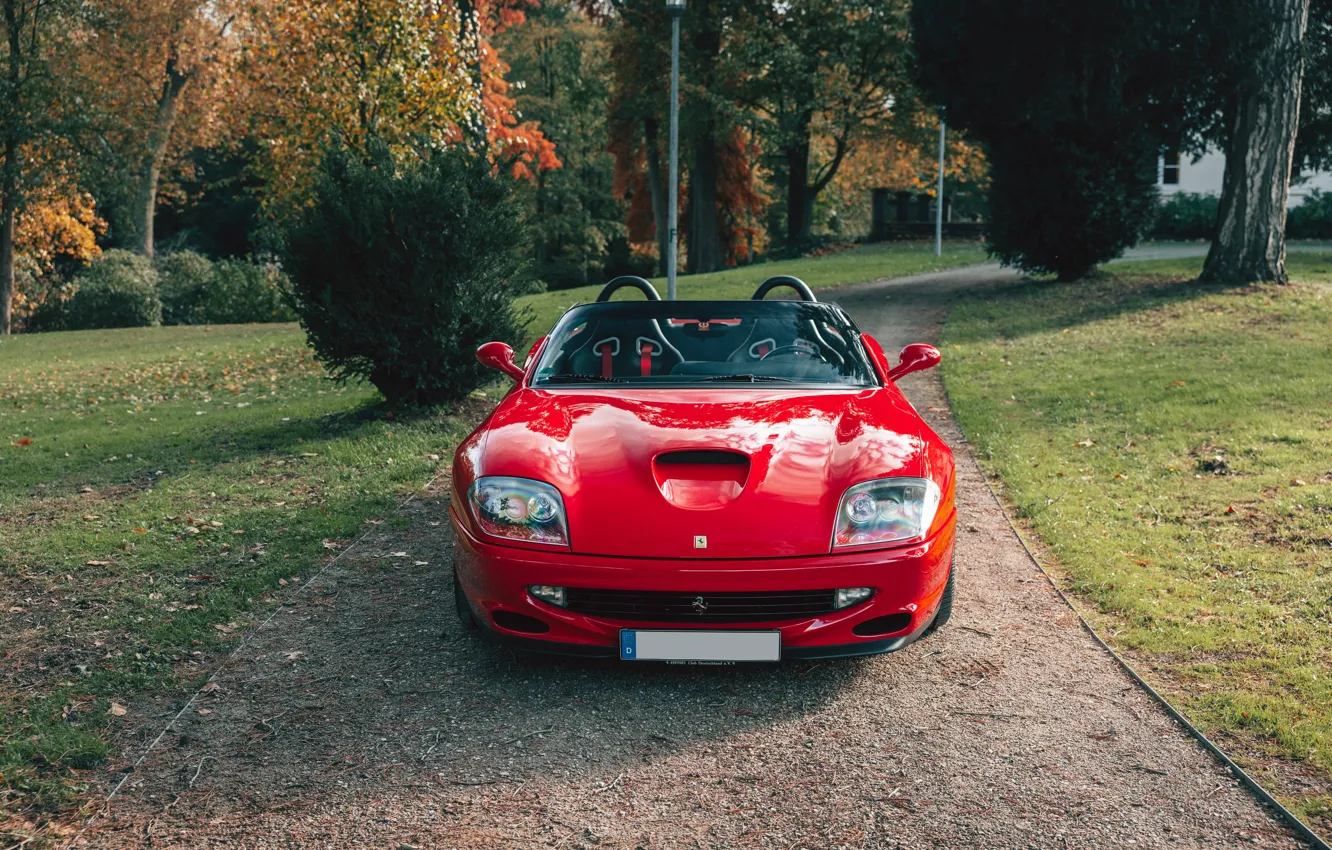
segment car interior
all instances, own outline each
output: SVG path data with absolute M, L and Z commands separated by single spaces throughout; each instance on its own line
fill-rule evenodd
M 611 382 L 659 384 L 734 381 L 756 383 L 767 381 L 865 386 L 873 384 L 872 373 L 853 324 L 838 307 L 819 303 L 804 282 L 786 276 L 765 280 L 749 301 L 662 301 L 649 282 L 638 277 L 622 277 L 608 283 L 596 303 L 573 308 L 552 332 L 535 373 L 534 385 L 549 383 Z M 612 294 L 625 287 L 642 290 L 647 301 L 609 301 Z M 765 300 L 766 294 L 781 287 L 795 290 L 800 300 Z

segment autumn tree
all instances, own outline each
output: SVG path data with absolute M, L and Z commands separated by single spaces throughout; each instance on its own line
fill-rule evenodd
M 907 52 L 908 4 L 903 0 L 808 0 L 798 3 L 769 1 L 747 4 L 735 23 L 738 31 L 728 52 L 732 73 L 758 135 L 779 153 L 786 186 L 786 238 L 788 249 L 797 250 L 810 241 L 815 198 L 834 180 L 848 153 L 872 131 L 882 132 L 893 103 L 907 98 Z
M 154 254 L 154 222 L 163 179 L 172 161 L 198 147 L 212 146 L 224 140 L 228 129 L 218 116 L 219 102 L 233 92 L 230 75 L 240 47 L 237 35 L 246 6 L 238 0 L 88 0 L 83 13 L 93 36 L 85 55 L 86 98 L 95 119 L 89 131 L 97 140 L 85 146 L 100 153 L 106 176 L 101 181 L 104 196 L 115 201 L 120 225 L 115 241 L 148 257 Z
M 67 40 L 75 5 L 65 0 L 0 0 L 0 28 L 0 174 L 0 336 L 11 332 L 17 249 L 17 227 L 32 191 L 61 178 L 68 168 L 62 141 L 68 129 L 68 106 L 60 57 L 68 48 Z
M 507 96 L 504 68 L 488 41 L 495 33 L 522 21 L 525 0 L 483 0 L 452 4 L 438 0 L 289 0 L 257 11 L 241 68 L 254 134 L 264 145 L 256 169 L 267 185 L 265 202 L 270 214 L 286 215 L 308 195 L 324 144 L 331 135 L 351 153 L 369 157 L 370 145 L 383 142 L 394 156 L 420 149 L 441 149 L 467 140 L 488 148 L 493 159 L 520 175 L 559 164 L 537 126 L 518 119 Z M 477 138 L 477 127 L 486 129 L 486 139 Z
M 547 0 L 541 7 L 528 11 L 526 22 L 502 34 L 496 45 L 511 66 L 506 78 L 513 83 L 514 111 L 539 124 L 544 137 L 555 145 L 562 168 L 540 170 L 518 190 L 528 210 L 528 236 L 537 274 L 553 285 L 585 284 L 594 270 L 604 266 L 612 241 L 623 237 L 625 230 L 621 207 L 612 194 L 614 157 L 607 151 L 610 74 L 607 32 L 566 0 Z

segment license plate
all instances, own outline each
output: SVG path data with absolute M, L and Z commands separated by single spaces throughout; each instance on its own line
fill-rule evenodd
M 775 630 L 756 631 L 706 630 L 625 630 L 620 633 L 620 660 L 703 662 L 779 662 L 781 655 L 780 632 Z

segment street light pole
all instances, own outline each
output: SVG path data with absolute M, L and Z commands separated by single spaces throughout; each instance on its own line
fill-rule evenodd
M 946 127 L 942 109 L 940 115 L 939 148 L 936 212 L 935 255 L 940 257 L 942 253 L 942 240 L 944 205 L 944 176 L 945 154 L 945 141 Z
M 671 73 L 669 151 L 668 195 L 667 296 L 668 300 L 677 300 L 678 211 L 678 189 L 679 175 L 678 170 L 679 118 L 679 58 L 681 18 L 684 12 L 686 0 L 666 0 L 666 6 L 672 20 Z

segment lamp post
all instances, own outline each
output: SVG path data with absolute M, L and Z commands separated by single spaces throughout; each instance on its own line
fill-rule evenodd
M 677 275 L 678 233 L 678 180 L 679 108 L 679 59 L 681 18 L 685 10 L 686 0 L 666 0 L 666 8 L 672 20 L 671 72 L 668 194 L 667 298 L 674 301 L 677 297 L 676 279 Z
M 944 110 L 940 109 L 939 151 L 936 208 L 935 249 L 936 256 L 942 256 L 942 240 L 944 205 L 944 177 L 945 155 L 945 138 L 946 130 Z

